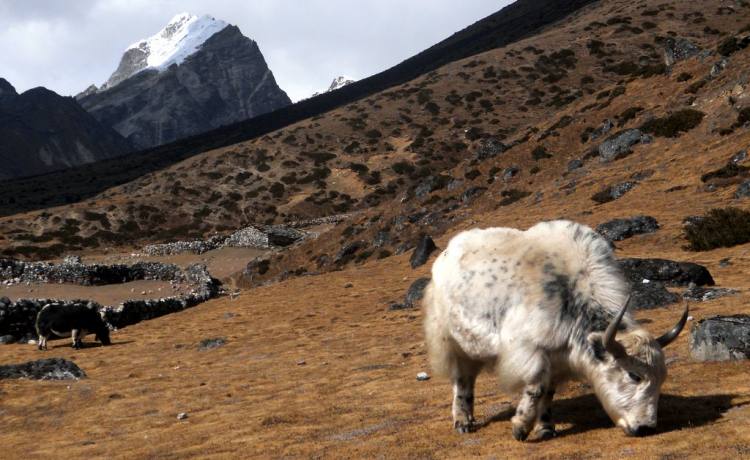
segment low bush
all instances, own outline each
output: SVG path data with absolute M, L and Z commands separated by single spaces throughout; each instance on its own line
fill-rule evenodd
M 687 248 L 696 251 L 702 251 L 722 247 L 729 247 L 750 242 L 750 212 L 736 208 L 728 207 L 711 209 L 702 219 L 685 227 L 684 236 L 689 244 Z
M 684 109 L 661 118 L 656 118 L 648 121 L 641 126 L 641 130 L 656 136 L 675 138 L 679 136 L 682 132 L 686 132 L 694 128 L 700 124 L 705 115 L 704 113 L 693 109 Z

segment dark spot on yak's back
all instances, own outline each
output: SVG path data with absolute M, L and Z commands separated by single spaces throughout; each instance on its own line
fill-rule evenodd
M 546 274 L 553 274 L 555 270 L 555 265 L 550 262 L 546 262 L 543 266 L 543 272 Z

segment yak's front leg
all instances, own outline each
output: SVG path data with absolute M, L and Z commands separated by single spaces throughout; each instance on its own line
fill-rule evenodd
M 556 435 L 555 427 L 552 421 L 552 416 L 551 407 L 555 392 L 555 384 L 551 383 L 545 392 L 543 396 L 538 409 L 539 415 L 537 422 L 537 427 L 540 439 L 544 440 L 552 438 Z
M 522 396 L 517 408 L 514 416 L 511 420 L 512 424 L 512 433 L 515 439 L 521 441 L 525 440 L 542 414 L 544 407 L 543 401 L 546 393 L 549 387 L 550 379 L 550 368 L 549 361 L 545 355 L 539 352 L 533 352 L 525 356 L 532 357 L 523 365 L 527 377 Z
M 72 344 L 72 348 L 76 349 L 80 349 L 82 347 L 81 340 L 80 331 L 77 329 L 73 329 L 71 332 Z
M 454 423 L 454 428 L 461 433 L 465 433 L 473 431 L 475 427 L 474 408 L 474 388 L 476 379 L 476 375 L 464 375 L 453 380 L 453 401 L 452 412 Z

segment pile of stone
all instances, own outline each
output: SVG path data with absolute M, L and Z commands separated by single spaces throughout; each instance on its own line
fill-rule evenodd
M 189 252 L 196 254 L 201 254 L 218 248 L 223 245 L 227 238 L 220 236 L 215 236 L 206 240 L 184 241 L 178 241 L 169 243 L 148 245 L 143 248 L 144 253 L 150 256 L 160 256 L 171 255 L 180 253 Z
M 286 223 L 286 227 L 297 228 L 304 228 L 318 225 L 329 224 L 334 224 L 343 221 L 352 217 L 358 213 L 349 213 L 345 214 L 332 215 L 318 218 L 309 219 L 305 220 L 293 221 Z
M 177 267 L 173 270 L 171 265 L 153 263 L 146 266 L 163 265 L 162 270 L 150 271 L 144 270 L 140 263 L 129 268 L 142 277 L 135 279 L 158 279 L 187 285 L 191 288 L 186 294 L 162 298 L 138 300 L 127 300 L 115 306 L 103 306 L 95 302 L 80 300 L 32 299 L 19 299 L 14 302 L 5 297 L 0 298 L 0 343 L 23 342 L 35 338 L 35 323 L 38 312 L 47 304 L 70 305 L 84 303 L 89 308 L 93 308 L 103 313 L 104 319 L 114 327 L 119 328 L 189 308 L 216 296 L 219 292 L 219 282 L 211 277 L 206 267 L 200 264 L 191 265 L 183 270 Z M 160 274 L 161 278 L 146 278 L 142 276 Z

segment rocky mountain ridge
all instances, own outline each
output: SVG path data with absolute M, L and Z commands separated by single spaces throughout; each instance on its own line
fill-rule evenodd
M 123 155 L 131 151 L 129 143 L 110 128 L 102 125 L 82 108 L 73 98 L 61 96 L 42 87 L 34 88 L 19 95 L 9 82 L 0 77 L 0 153 L 0 180 L 41 174 Z

